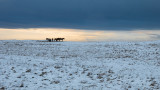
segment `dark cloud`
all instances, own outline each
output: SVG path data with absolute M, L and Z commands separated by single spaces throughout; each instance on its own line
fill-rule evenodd
M 112 29 L 120 30 L 145 29 L 160 29 L 160 4 L 159 6 L 160 0 L 0 0 L 0 28 L 32 28 L 45 27 L 66 28 L 92 29 Z

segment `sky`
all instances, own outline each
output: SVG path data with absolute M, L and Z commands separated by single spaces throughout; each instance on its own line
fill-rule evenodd
M 149 32 L 153 32 L 154 33 L 150 33 L 148 37 L 150 37 L 150 36 L 159 38 L 160 34 L 159 32 L 160 28 L 160 0 L 0 0 L 0 34 L 2 35 L 0 39 L 12 39 L 14 37 L 9 37 L 10 36 L 9 35 L 14 34 L 15 36 L 16 30 L 23 30 L 24 33 L 20 33 L 26 35 L 28 34 L 24 32 L 27 30 L 33 29 L 33 34 L 35 33 L 35 29 L 41 32 L 46 30 L 49 29 L 53 31 L 60 30 L 56 33 L 68 32 L 72 32 L 70 30 L 77 32 L 79 32 L 79 30 L 84 33 L 89 33 L 94 35 L 93 31 L 94 32 L 109 32 L 111 31 L 118 34 L 120 32 L 121 32 L 125 35 L 126 34 L 130 34 L 132 32 L 139 30 L 140 33 L 142 31 L 146 33 Z M 9 30 L 7 34 L 4 34 L 4 29 L 7 33 L 7 30 Z M 8 36 L 7 35 L 9 36 L 5 38 L 4 37 Z M 20 39 L 20 37 L 18 38 L 16 39 Z M 145 37 L 146 34 L 143 36 Z M 12 32 L 15 31 L 14 33 Z M 137 35 L 132 35 L 135 36 Z
M 65 38 L 65 41 L 145 41 L 160 40 L 160 34 L 159 36 L 160 30 L 131 30 L 127 31 L 125 30 L 121 31 L 109 30 L 91 30 L 73 29 L 67 29 L 61 28 L 63 29 L 57 28 L 37 28 L 21 29 L 23 28 L 17 29 L 6 29 L 2 28 L 1 30 L 0 28 L 0 40 L 45 40 L 46 36 L 48 38 L 56 38 L 61 37 Z

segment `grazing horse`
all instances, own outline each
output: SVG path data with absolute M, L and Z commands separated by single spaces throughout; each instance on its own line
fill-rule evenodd
M 51 42 L 52 39 L 48 38 L 45 39 L 50 42 Z
M 62 39 L 62 41 L 66 38 L 56 38 L 53 40 L 57 41 L 61 41 Z

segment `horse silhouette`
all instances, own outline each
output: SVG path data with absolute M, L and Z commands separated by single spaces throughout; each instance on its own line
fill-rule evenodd
M 53 39 L 56 41 L 62 41 L 66 38 L 57 38 Z
M 51 39 L 50 38 L 46 38 L 47 41 L 51 42 Z

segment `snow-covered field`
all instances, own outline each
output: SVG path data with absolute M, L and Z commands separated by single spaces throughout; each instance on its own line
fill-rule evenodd
M 74 89 L 87 90 L 112 90 L 116 89 L 120 90 L 124 90 L 128 89 L 133 90 L 145 90 L 160 89 L 160 41 L 134 42 L 45 42 L 31 41 L 1 40 L 0 43 L 0 89 L 4 89 L 11 90 L 15 89 L 30 90 L 47 90 L 45 89 L 54 90 L 65 90 L 63 89 L 70 90 Z

